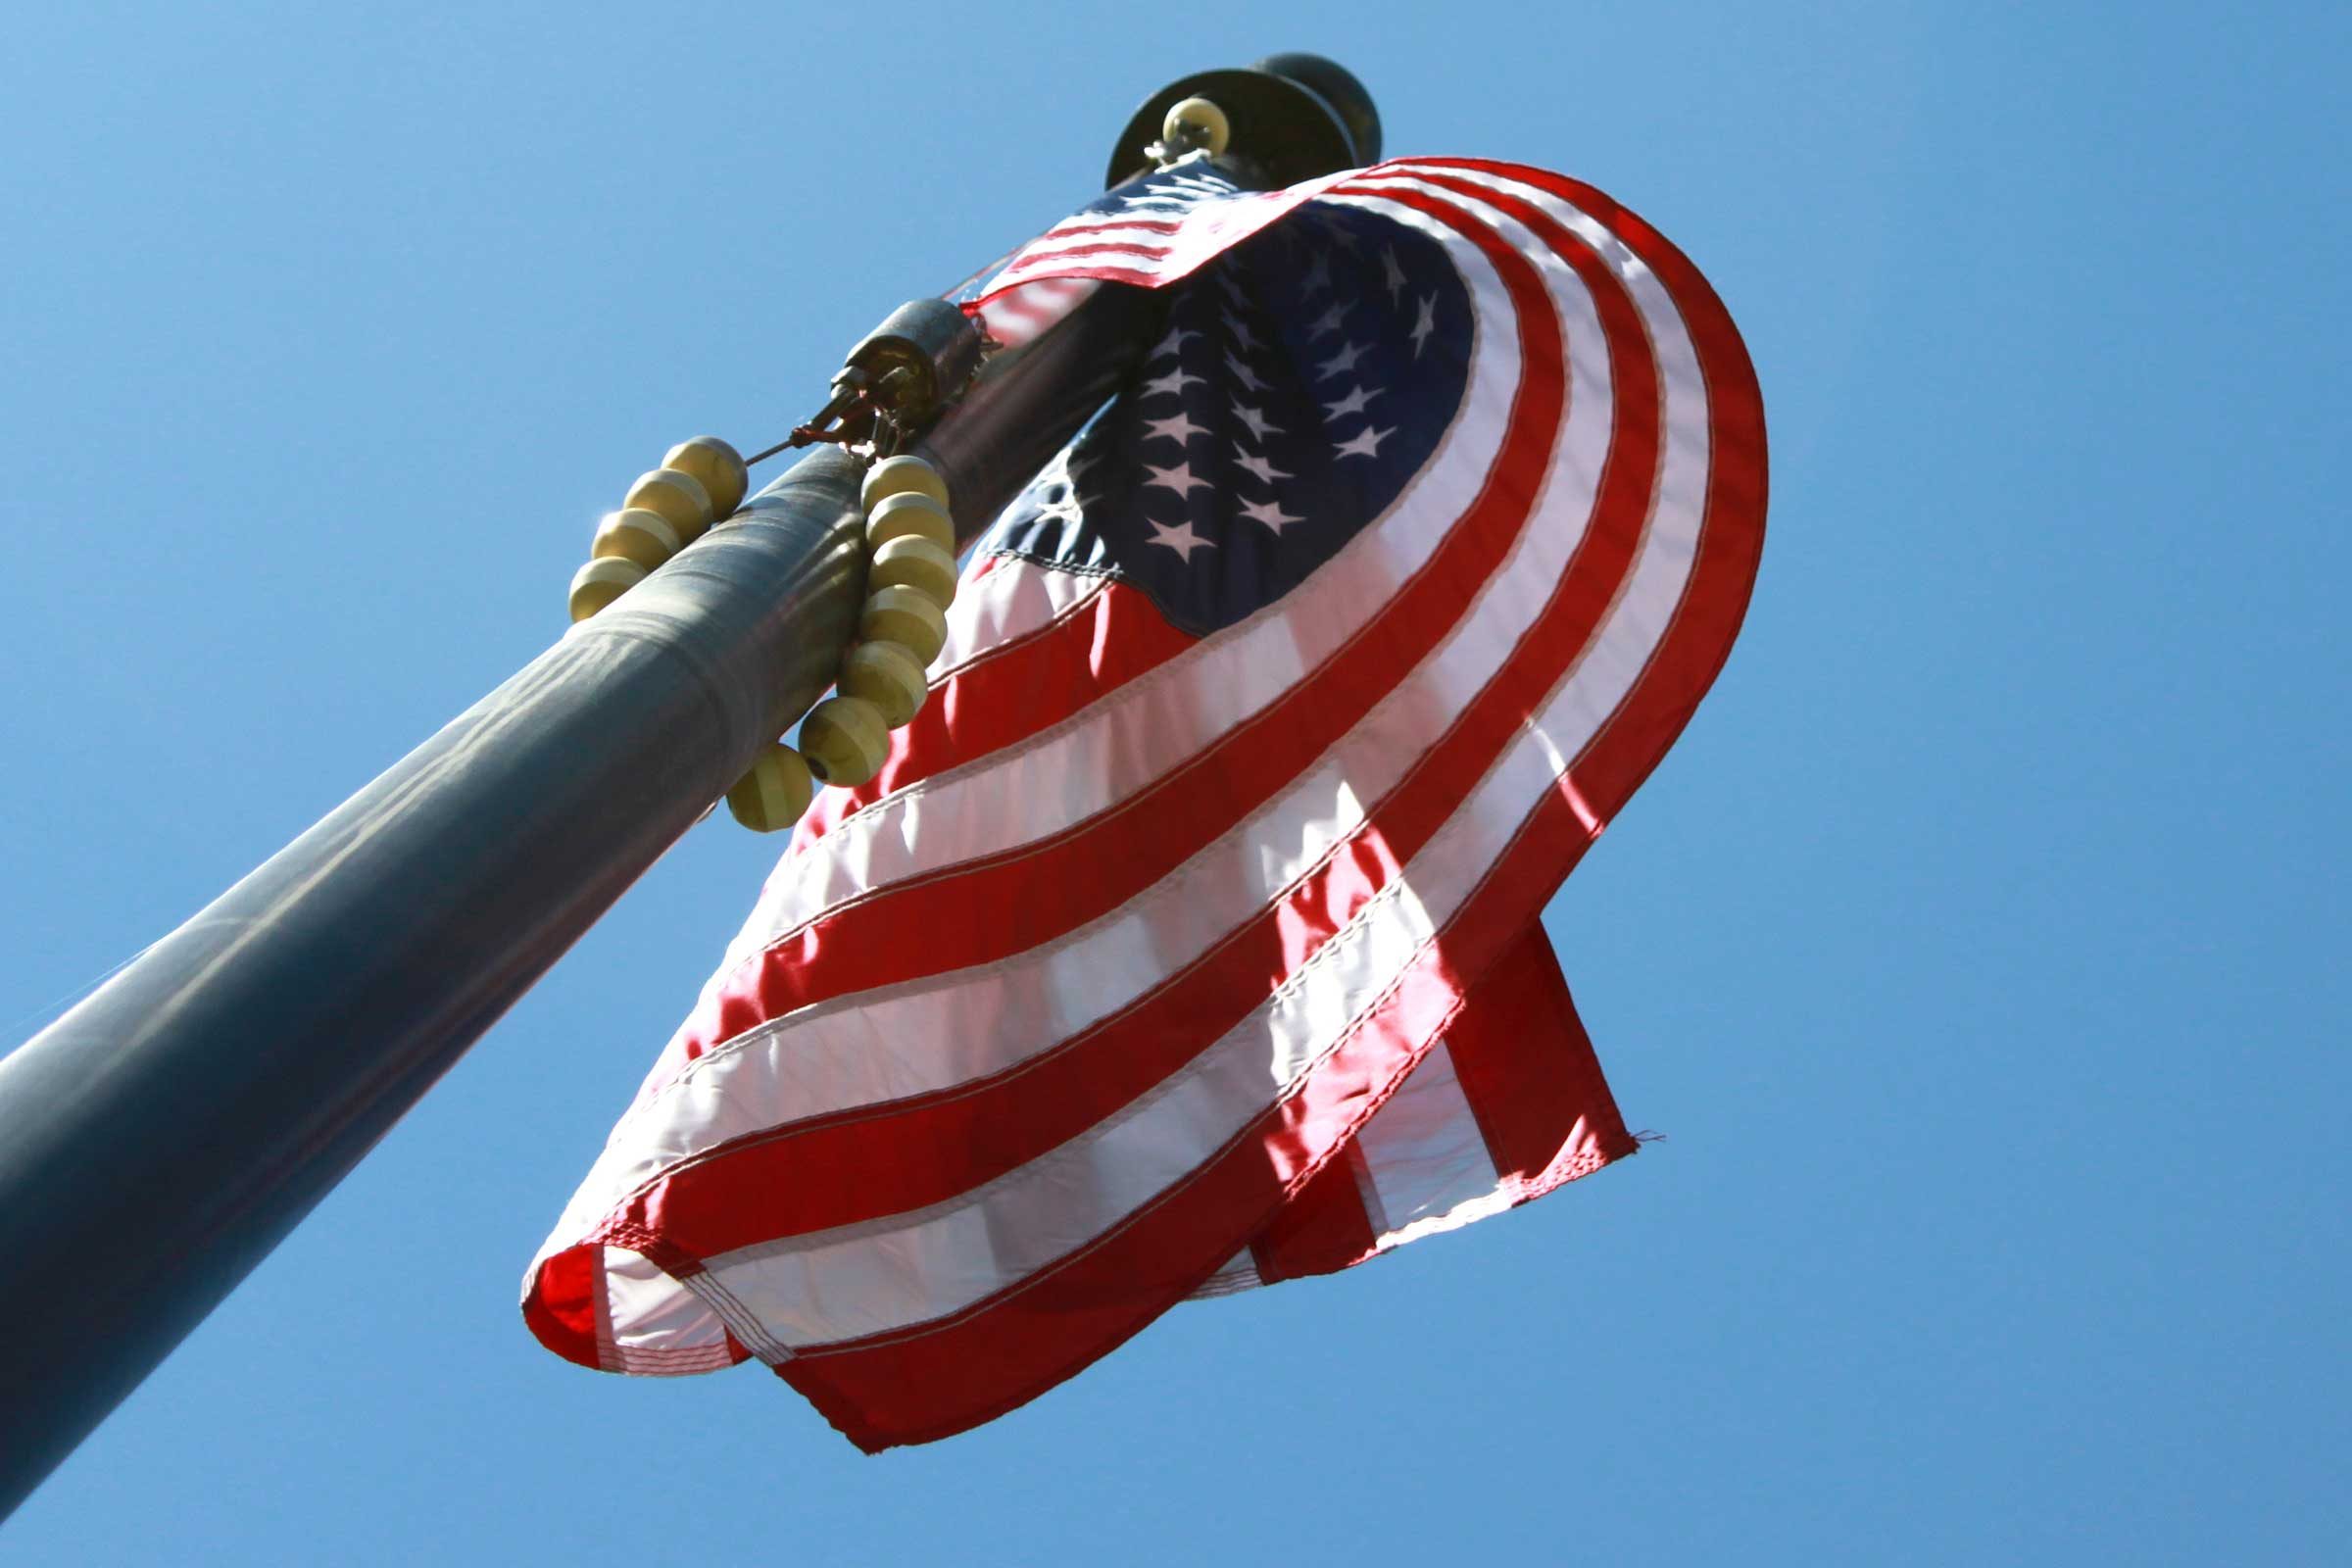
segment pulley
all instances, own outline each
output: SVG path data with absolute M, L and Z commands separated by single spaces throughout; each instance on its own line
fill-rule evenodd
M 978 324 L 956 304 L 931 297 L 903 304 L 852 350 L 831 383 L 831 398 L 809 420 L 795 429 L 788 445 L 799 446 L 820 441 L 851 445 L 870 444 L 877 455 L 887 455 L 924 425 L 968 385 L 979 367 L 986 340 Z

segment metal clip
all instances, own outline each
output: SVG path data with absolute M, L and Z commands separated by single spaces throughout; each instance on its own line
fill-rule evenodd
M 829 400 L 777 450 L 824 442 L 871 449 L 872 455 L 883 456 L 900 449 L 969 384 L 978 369 L 987 340 L 981 327 L 953 303 L 937 298 L 912 301 L 899 308 L 852 350 L 832 381 Z

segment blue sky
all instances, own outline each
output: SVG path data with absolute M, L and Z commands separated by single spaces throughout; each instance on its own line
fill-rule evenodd
M 2351 225 L 2341 199 L 2352 14 L 2333 7 L 1641 6 L 1291 7 L 1248 21 L 1013 5 L 800 9 L 53 8 L 15 19 L 0 70 L 0 433 L 16 521 L 1 585 L 1 1019 L 25 1036 L 74 989 L 174 924 L 547 644 L 593 518 L 674 439 L 705 429 L 761 446 L 799 416 L 847 345 L 899 300 L 942 288 L 1086 197 L 1133 102 L 1177 74 L 1300 47 L 1340 57 L 1378 96 L 1393 151 L 1513 157 L 1587 177 L 1655 221 L 1704 268 L 1743 327 L 1768 399 L 1775 465 L 1771 539 L 1743 642 L 1685 739 L 1547 915 L 1626 1115 L 1668 1141 L 1538 1205 L 1341 1277 L 1181 1310 L 1076 1383 L 967 1438 L 866 1460 L 759 1371 L 664 1384 L 596 1377 L 537 1350 L 514 1312 L 518 1272 L 756 891 L 771 850 L 720 819 L 698 828 L 4 1528 L 0 1560 L 33 1563 L 876 1561 L 1412 1561 L 1638 1554 L 1653 1562 L 2336 1561 L 2347 1534 L 2346 1026 L 2344 507 Z

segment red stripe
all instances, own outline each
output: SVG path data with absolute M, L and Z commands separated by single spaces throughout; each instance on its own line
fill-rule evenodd
M 1373 1254 L 1377 1239 L 1363 1205 L 1352 1157 L 1333 1157 L 1277 1210 L 1270 1222 L 1252 1240 L 1250 1247 L 1263 1283 L 1339 1271 Z
M 1024 1402 L 1105 1353 L 1214 1272 L 1230 1254 L 1233 1213 L 1254 1207 L 1264 1216 L 1317 1167 L 1312 1158 L 1294 1165 L 1281 1139 L 1238 1146 L 1203 1168 L 1200 1177 L 1091 1250 L 1026 1282 L 1015 1292 L 919 1336 L 847 1347 L 795 1360 L 781 1370 L 845 1433 L 867 1449 L 951 1435 Z M 1699 352 L 1715 440 L 1698 553 L 1681 609 L 1664 644 L 1615 720 L 1578 761 L 1573 775 L 1587 799 L 1622 802 L 1681 727 L 1722 664 L 1742 616 L 1761 544 L 1767 478 L 1760 399 L 1742 344 L 1712 291 L 1673 247 L 1628 215 L 1596 210 L 1593 196 L 1569 182 L 1504 165 L 1465 166 L 1542 184 L 1609 221 L 1676 296 Z M 1442 937 L 1443 950 L 1474 974 L 1495 959 L 1590 845 L 1592 833 L 1565 789 L 1546 794 L 1525 825 L 1513 851 Z M 1408 984 L 1305 1087 L 1315 1102 L 1329 1107 L 1353 1099 L 1349 1137 L 1402 1073 L 1376 1090 L 1349 1052 L 1383 1028 L 1401 1032 L 1413 1062 L 1446 1020 L 1414 1015 L 1415 989 Z M 1343 1141 L 1333 1137 L 1320 1152 L 1326 1161 Z
M 1549 603 L 1509 662 L 1431 750 L 1448 765 L 1416 768 L 1368 812 L 1366 823 L 1283 899 L 1232 933 L 1195 964 L 1123 1012 L 1005 1073 L 931 1097 L 862 1107 L 747 1137 L 665 1174 L 615 1212 L 613 1223 L 631 1231 L 659 1212 L 662 1233 L 697 1256 L 709 1257 L 782 1235 L 842 1225 L 937 1202 L 1040 1155 L 1174 1073 L 1264 1001 L 1270 977 L 1293 973 L 1359 912 L 1456 809 L 1485 769 L 1476 760 L 1497 756 L 1592 635 L 1631 567 L 1657 464 L 1656 390 L 1635 309 L 1600 264 L 1578 247 L 1574 263 L 1590 274 L 1620 375 L 1620 418 L 1591 530 Z M 1558 330 L 1553 319 L 1548 364 L 1531 350 L 1532 381 L 1560 384 Z M 1541 287 L 1535 268 L 1521 260 L 1530 287 Z
M 1168 622 L 1145 592 L 1113 581 L 1039 631 L 989 650 L 936 687 L 912 722 L 893 736 L 891 753 L 877 778 L 852 791 L 827 791 L 823 811 L 810 811 L 806 842 L 833 831 L 852 815 L 921 779 L 1025 741 L 1177 656 L 1197 639 Z
M 982 310 L 1007 290 L 1056 278 L 1087 278 L 1127 283 L 1146 288 L 1159 287 L 1186 274 L 1166 272 L 1156 269 L 1120 268 L 1101 263 L 1065 269 L 1046 267 L 1042 265 L 1017 279 L 1010 274 L 988 294 L 972 303 L 970 310 Z
M 1567 990 L 1550 944 L 1539 924 L 1530 926 L 1466 993 L 1461 1009 L 1443 1034 L 1447 1054 L 1504 1188 L 1523 1201 L 1545 1173 L 1559 1166 L 1580 1173 L 1635 1151 Z M 1374 1255 L 1378 1240 L 1364 1211 L 1355 1167 L 1359 1142 L 1352 1140 L 1344 1157 L 1334 1157 L 1277 1212 L 1250 1245 L 1263 1282 L 1342 1271 Z
M 1065 317 L 1084 292 L 1085 279 L 1047 279 L 1016 285 L 996 297 L 985 315 L 993 333 L 1003 336 L 995 330 L 1039 329 Z
M 1589 1139 L 1594 1141 L 1613 1157 L 1634 1150 L 1542 925 L 1531 924 L 1484 976 L 1445 1041 L 1458 1080 L 1503 1185 L 1523 1190 Z
M 598 1348 L 596 1289 L 601 1288 L 598 1249 L 588 1246 L 574 1246 L 546 1259 L 540 1266 L 521 1304 L 526 1327 L 543 1346 L 566 1359 L 594 1369 L 603 1369 Z
M 1165 258 L 1173 250 L 1172 246 L 1114 241 L 1105 241 L 1098 243 L 1058 246 L 1015 262 L 1004 275 L 1006 280 L 1014 279 L 1027 270 L 1033 278 L 1039 273 L 1073 258 L 1112 255 L 1156 260 Z
M 1103 215 L 1084 220 L 1066 220 L 1047 231 L 1034 245 L 1066 233 L 1078 233 L 1105 229 L 1134 228 L 1152 232 L 1172 233 L 1183 227 L 1184 219 L 1156 220 Z

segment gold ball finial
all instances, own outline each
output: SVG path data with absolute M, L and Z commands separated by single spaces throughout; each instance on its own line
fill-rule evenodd
M 1224 111 L 1209 99 L 1190 96 L 1171 106 L 1162 121 L 1161 141 L 1175 154 L 1204 148 L 1212 157 L 1222 155 L 1230 142 L 1230 122 Z

